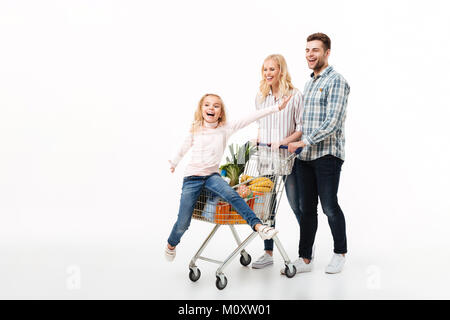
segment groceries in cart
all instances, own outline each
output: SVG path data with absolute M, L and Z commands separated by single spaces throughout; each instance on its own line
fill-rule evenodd
M 238 185 L 239 181 L 239 177 L 243 174 L 246 164 L 249 160 L 252 155 L 256 152 L 256 148 L 252 144 L 251 142 L 246 142 L 244 145 L 240 146 L 233 144 L 229 145 L 230 157 L 226 156 L 226 163 L 220 167 L 221 175 L 228 179 L 230 186 Z
M 229 149 L 231 156 L 226 158 L 227 163 L 220 167 L 223 178 L 232 186 L 237 186 L 236 191 L 247 203 L 252 210 L 254 210 L 254 204 L 264 202 L 264 194 L 271 192 L 274 184 L 272 180 L 266 177 L 253 177 L 243 173 L 247 163 L 256 152 L 256 148 L 250 141 L 241 146 L 230 144 Z M 230 204 L 220 200 L 220 197 L 203 190 L 197 202 L 197 210 L 201 210 L 200 216 L 209 221 L 217 223 L 228 224 L 245 224 L 246 222 Z
M 243 175 L 241 178 L 241 183 L 245 183 L 249 185 L 248 186 L 249 190 L 261 192 L 270 192 L 272 189 L 274 184 L 272 180 L 266 177 L 255 177 L 257 178 L 247 175 Z

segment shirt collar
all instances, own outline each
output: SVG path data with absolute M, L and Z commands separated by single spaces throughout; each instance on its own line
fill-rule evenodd
M 210 122 L 203 121 L 203 125 L 207 128 L 212 128 L 214 129 L 218 127 L 218 121 L 213 123 L 208 123 Z
M 277 98 L 273 95 L 272 90 L 270 87 L 269 91 L 268 96 L 273 96 L 273 97 L 275 100 L 276 101 L 280 98 Z
M 332 71 L 333 71 L 333 67 L 330 65 L 320 72 L 318 76 L 317 74 L 317 77 L 314 76 L 314 72 L 310 74 L 311 78 L 317 79 L 321 77 L 323 77 L 327 75 Z

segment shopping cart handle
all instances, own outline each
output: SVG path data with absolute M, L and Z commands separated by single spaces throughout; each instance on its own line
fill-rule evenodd
M 299 152 L 301 152 L 303 148 L 301 147 L 300 147 L 296 149 L 295 152 L 297 155 L 301 153 Z M 280 147 L 278 148 L 283 149 L 288 149 L 288 146 L 286 145 L 280 145 Z
M 272 145 L 270 144 L 260 143 L 258 142 L 257 144 L 258 146 L 269 147 Z M 302 149 L 304 148 L 300 147 L 296 149 L 295 153 L 298 154 L 302 151 Z M 279 148 L 282 149 L 288 149 L 288 146 L 286 145 L 280 145 Z

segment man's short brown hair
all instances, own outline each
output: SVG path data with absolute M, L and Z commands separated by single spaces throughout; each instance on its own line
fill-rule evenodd
M 308 36 L 307 41 L 308 42 L 312 41 L 317 40 L 321 41 L 323 44 L 325 52 L 326 51 L 331 48 L 331 41 L 329 37 L 326 34 L 322 33 L 315 33 Z

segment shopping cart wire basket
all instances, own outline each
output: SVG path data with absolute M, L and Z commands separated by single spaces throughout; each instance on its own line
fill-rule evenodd
M 223 271 L 236 256 L 240 254 L 240 263 L 244 266 L 251 264 L 251 256 L 245 251 L 245 247 L 257 236 L 257 232 L 253 232 L 242 242 L 234 226 L 247 223 L 231 205 L 209 190 L 203 189 L 195 205 L 193 219 L 211 223 L 215 225 L 189 263 L 189 277 L 191 281 L 197 281 L 201 275 L 200 270 L 196 264 L 197 260 L 202 260 L 220 265 L 216 272 L 216 287 L 221 290 L 226 287 L 228 281 Z M 282 146 L 276 151 L 266 144 L 258 144 L 256 151 L 249 159 L 242 174 L 238 185 L 233 186 L 241 195 L 258 218 L 266 225 L 270 225 L 274 222 L 284 187 L 284 177 L 290 174 L 296 156 L 300 153 L 302 148 L 298 148 L 295 153 L 289 153 L 286 146 Z M 237 246 L 224 261 L 220 261 L 205 257 L 201 255 L 219 228 L 224 225 L 228 225 L 236 242 Z M 274 235 L 273 240 L 285 263 L 285 275 L 291 279 L 296 273 L 295 267 L 289 258 L 277 235 Z

